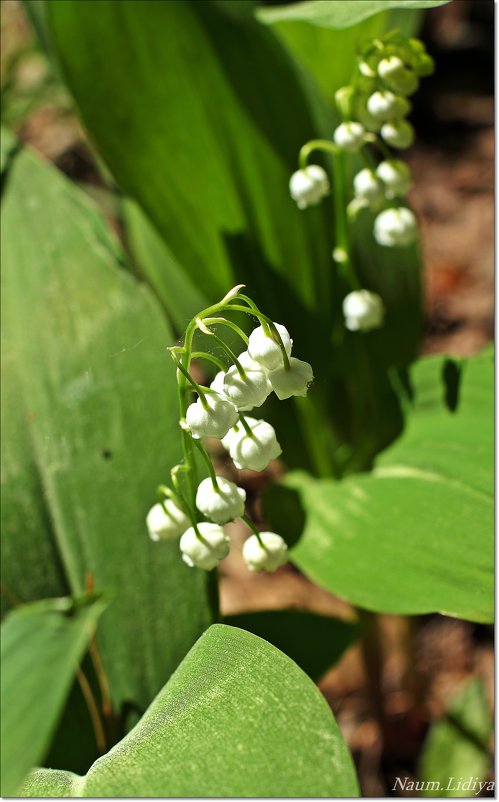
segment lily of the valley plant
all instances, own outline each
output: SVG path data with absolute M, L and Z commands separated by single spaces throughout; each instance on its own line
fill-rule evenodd
M 310 364 L 291 355 L 293 342 L 286 328 L 267 317 L 248 296 L 241 293 L 242 285 L 237 285 L 218 303 L 205 309 L 192 319 L 187 327 L 182 345 L 171 348 L 170 352 L 177 368 L 178 392 L 184 456 L 183 461 L 171 469 L 172 487 L 158 486 L 159 500 L 147 514 L 147 527 L 152 540 L 180 539 L 181 558 L 190 566 L 210 570 L 229 554 L 230 541 L 222 526 L 238 517 L 244 521 L 252 533 L 244 545 L 243 556 L 249 569 L 273 571 L 287 561 L 287 545 L 282 536 L 273 532 L 260 532 L 245 512 L 246 492 L 232 481 L 217 475 L 209 454 L 203 442 L 203 437 L 213 437 L 220 440 L 238 470 L 262 471 L 282 453 L 274 428 L 266 421 L 246 414 L 261 406 L 273 391 L 281 401 L 292 396 L 305 396 L 314 376 Z M 199 385 L 190 372 L 192 358 L 208 360 L 220 369 L 209 386 Z M 195 350 L 194 339 L 198 331 L 213 338 L 230 364 L 228 366 L 212 353 Z M 247 348 L 237 355 L 217 332 L 219 327 L 226 327 L 236 332 Z M 242 328 L 223 315 L 235 311 L 249 316 L 260 324 L 248 336 Z M 195 452 L 200 453 L 208 470 L 208 477 L 198 482 Z
M 321 151 L 333 155 L 336 226 L 336 245 L 332 256 L 343 271 L 352 290 L 343 300 L 343 312 L 346 328 L 352 331 L 366 332 L 383 326 L 384 304 L 379 295 L 361 287 L 352 261 L 348 230 L 350 224 L 362 210 L 369 209 L 376 213 L 373 230 L 375 240 L 384 247 L 407 247 L 417 239 L 418 231 L 416 218 L 412 211 L 399 203 L 411 187 L 410 169 L 402 160 L 394 158 L 389 148 L 406 149 L 414 142 L 414 129 L 405 118 L 412 108 L 408 97 L 418 89 L 419 78 L 433 73 L 434 64 L 420 39 L 404 38 L 397 30 L 367 44 L 359 54 L 356 72 L 351 83 L 336 91 L 336 103 L 343 120 L 333 133 L 333 140 L 312 140 L 304 145 L 299 156 L 300 169 L 290 177 L 290 194 L 301 210 L 319 203 L 330 191 L 330 182 L 327 173 L 320 165 L 307 163 L 312 151 Z M 345 210 L 344 195 L 343 157 L 347 154 L 359 154 L 366 165 L 354 176 L 351 199 Z M 377 164 L 368 146 L 374 147 L 382 155 L 382 161 Z

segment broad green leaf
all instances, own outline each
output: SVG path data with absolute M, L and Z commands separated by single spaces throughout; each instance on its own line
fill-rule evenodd
M 202 309 L 210 305 L 211 301 L 203 292 L 202 286 L 193 282 L 180 267 L 167 245 L 139 206 L 131 200 L 126 200 L 123 207 L 123 213 L 128 243 L 138 275 L 145 277 L 156 292 L 177 332 L 182 335 L 190 319 Z
M 44 0 L 22 0 L 22 5 L 34 29 L 39 45 L 47 56 L 50 56 L 51 51 L 50 36 L 50 31 L 47 16 L 47 7 Z
M 175 375 L 165 347 L 174 339 L 153 296 L 118 265 L 125 257 L 91 201 L 53 169 L 25 151 L 15 157 L 3 199 L 2 277 L 3 299 L 2 421 L 3 427 L 2 512 L 3 546 L 2 579 L 6 600 L 28 600 L 83 591 L 89 573 L 98 587 L 107 588 L 114 597 L 100 624 L 98 638 L 117 717 L 131 706 L 143 711 L 211 619 L 206 575 L 182 565 L 176 544 L 151 544 L 145 530 L 145 515 L 155 499 L 155 490 L 180 455 Z
M 270 30 L 245 15 L 233 17 L 217 4 L 193 2 L 169 3 L 101 0 L 97 16 L 92 0 L 59 0 L 48 4 L 54 42 L 65 76 L 85 122 L 103 157 L 123 190 L 140 204 L 164 238 L 175 260 L 210 297 L 217 297 L 239 281 L 251 285 L 261 294 L 275 294 L 275 306 L 284 309 L 290 295 L 298 309 L 311 308 L 320 296 L 329 298 L 331 244 L 324 232 L 328 206 L 302 216 L 289 196 L 288 182 L 302 144 L 319 133 L 297 69 Z
M 53 732 L 59 717 L 72 680 L 104 606 L 102 600 L 90 597 L 74 601 L 67 598 L 53 599 L 22 606 L 9 613 L 1 628 L 1 652 L 2 674 L 1 693 L 2 715 L 2 796 L 14 796 L 29 769 L 44 758 Z
M 18 145 L 15 135 L 6 127 L 2 126 L 0 140 L 0 171 L 3 180 L 3 174 L 8 166 L 12 156 L 17 149 Z
M 478 794 L 479 788 L 478 783 L 482 782 L 486 785 L 485 779 L 492 765 L 491 746 L 493 734 L 493 718 L 487 701 L 483 684 L 480 680 L 475 679 L 466 683 L 463 689 L 452 699 L 448 709 L 443 718 L 432 726 L 424 744 L 420 764 L 419 779 L 426 784 L 421 795 L 429 797 L 462 797 L 469 798 Z
M 287 657 L 265 641 L 241 630 L 218 624 L 210 628 L 195 645 L 137 725 L 121 743 L 93 765 L 84 779 L 74 782 L 71 795 L 97 797 L 127 796 L 178 797 L 351 797 L 359 795 L 352 761 L 328 705 L 310 679 Z M 29 791 L 34 796 L 51 779 L 42 774 L 30 780 Z
M 39 768 L 32 771 L 27 777 L 22 787 L 22 797 L 49 798 L 63 798 L 75 796 L 81 782 L 81 777 L 71 772 L 51 769 Z
M 267 23 L 271 23 L 283 21 L 304 21 L 312 25 L 337 29 L 349 28 L 378 13 L 395 9 L 427 9 L 447 4 L 451 0 L 356 0 L 352 2 L 348 0 L 305 0 L 307 1 L 285 5 L 273 6 L 257 9 L 257 17 Z
M 299 610 L 270 610 L 232 615 L 225 618 L 223 623 L 243 629 L 265 639 L 278 648 L 295 661 L 315 682 L 334 664 L 339 660 L 343 653 L 359 636 L 358 626 L 332 617 Z
M 413 614 L 437 611 L 475 621 L 492 621 L 493 612 L 493 361 L 490 352 L 456 365 L 440 357 L 421 360 L 415 367 L 411 377 L 415 394 L 415 405 L 403 436 L 379 457 L 373 473 L 356 475 L 338 483 L 330 480 L 316 481 L 301 473 L 289 474 L 285 484 L 298 490 L 307 514 L 304 534 L 292 551 L 292 558 L 307 575 L 329 590 L 366 609 L 388 613 Z

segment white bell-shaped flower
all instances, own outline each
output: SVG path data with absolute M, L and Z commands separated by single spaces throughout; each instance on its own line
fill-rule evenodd
M 172 499 L 167 498 L 164 502 L 155 504 L 149 511 L 146 518 L 146 523 L 149 535 L 152 541 L 167 540 L 175 540 L 190 526 L 190 520 L 184 512 L 175 503 Z
M 342 305 L 346 328 L 352 331 L 369 331 L 373 329 L 378 328 L 382 325 L 384 314 L 384 308 L 382 300 L 378 294 L 365 290 L 360 290 L 349 293 L 345 298 Z
M 239 423 L 221 441 L 223 446 L 227 449 L 237 469 L 249 469 L 255 471 L 263 471 L 273 459 L 277 458 L 282 452 L 281 447 L 277 440 L 275 431 L 271 425 L 263 420 L 259 420 L 249 417 L 245 417 L 246 422 L 251 428 L 251 435 L 247 433 L 244 427 Z
M 384 197 L 384 185 L 373 170 L 365 168 L 356 174 L 353 180 L 354 192 L 356 197 L 367 201 L 370 203 L 377 201 Z
M 386 196 L 389 198 L 403 196 L 407 193 L 411 186 L 411 173 L 407 164 L 400 160 L 394 159 L 390 159 L 381 162 L 378 166 L 376 172 L 378 177 L 383 183 L 386 188 Z
M 289 368 L 282 366 L 270 371 L 268 375 L 274 391 L 280 400 L 286 399 L 292 396 L 306 396 L 309 384 L 313 381 L 313 371 L 311 365 L 306 362 L 290 356 L 289 362 L 290 364 Z
M 394 120 L 383 125 L 380 132 L 382 137 L 387 144 L 398 149 L 404 149 L 410 147 L 414 140 L 414 129 L 412 125 L 405 120 Z
M 222 528 L 216 523 L 202 522 L 197 525 L 200 537 L 192 526 L 183 534 L 180 540 L 180 548 L 184 562 L 191 567 L 197 567 L 207 570 L 211 570 L 217 566 L 220 560 L 224 559 L 228 554 L 230 549 L 230 541 Z
M 280 345 L 270 336 L 265 332 L 262 326 L 259 326 L 252 331 L 249 338 L 248 349 L 249 356 L 261 366 L 267 370 L 271 370 L 283 364 L 283 357 Z M 293 343 L 287 330 L 282 324 L 274 323 L 282 340 L 286 353 L 289 357 L 291 353 Z
M 269 572 L 273 572 L 288 561 L 288 551 L 287 546 L 283 538 L 278 534 L 271 532 L 262 532 L 259 536 L 253 535 L 246 540 L 243 546 L 243 557 L 250 571 L 260 571 L 265 570 Z
M 330 186 L 328 176 L 322 167 L 318 165 L 308 165 L 308 166 L 293 173 L 290 180 L 289 187 L 291 196 L 301 210 L 310 206 L 318 204 L 330 192 Z
M 384 91 L 378 91 L 372 94 L 367 101 L 367 110 L 371 116 L 380 122 L 384 122 L 405 116 L 410 111 L 410 103 L 403 97 L 399 96 L 388 90 Z
M 337 146 L 344 150 L 351 152 L 354 152 L 358 150 L 363 146 L 364 142 L 365 129 L 360 123 L 351 121 L 340 124 L 334 131 L 334 140 Z
M 198 439 L 204 436 L 210 436 L 218 438 L 224 437 L 230 428 L 234 426 L 238 419 L 238 413 L 236 407 L 228 400 L 220 394 L 215 392 L 210 392 L 205 395 L 207 406 L 203 405 L 200 398 L 189 406 L 186 412 L 186 422 L 194 438 Z
M 224 398 L 224 387 L 225 371 L 219 371 L 215 376 L 209 386 L 213 390 L 219 394 Z
M 217 477 L 217 488 L 215 488 L 211 478 L 206 478 L 199 484 L 196 495 L 196 506 L 206 517 L 210 518 L 218 524 L 223 524 L 242 516 L 244 513 L 246 494 L 245 490 L 239 487 L 234 483 L 222 477 Z
M 254 369 L 245 369 L 245 378 L 242 377 L 234 364 L 227 372 L 224 377 L 224 385 L 223 390 L 226 397 L 240 410 L 246 411 L 262 405 L 272 391 L 272 387 L 266 374 L 262 368 Z
M 247 350 L 238 355 L 238 360 L 244 369 L 253 370 L 261 370 L 265 368 L 259 363 L 252 358 Z
M 374 222 L 374 237 L 379 244 L 389 247 L 400 246 L 406 246 L 412 243 L 417 238 L 418 228 L 416 217 L 410 209 L 404 207 L 388 209 L 382 212 L 377 216 Z

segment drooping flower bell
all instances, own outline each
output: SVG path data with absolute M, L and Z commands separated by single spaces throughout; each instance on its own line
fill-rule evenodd
M 395 159 L 389 159 L 381 162 L 376 169 L 377 176 L 382 181 L 386 188 L 386 196 L 390 198 L 403 196 L 407 193 L 411 186 L 411 173 L 407 164 L 401 160 Z
M 313 381 L 313 371 L 311 365 L 307 362 L 290 356 L 289 361 L 289 368 L 282 366 L 270 371 L 268 375 L 273 389 L 279 399 L 283 400 L 293 396 L 306 396 L 309 386 Z
M 378 328 L 383 324 L 384 308 L 382 300 L 378 294 L 365 290 L 360 290 L 349 293 L 345 298 L 342 305 L 346 328 L 352 331 L 369 331 L 373 329 Z
M 272 532 L 261 532 L 259 536 L 253 535 L 246 540 L 243 546 L 243 557 L 248 567 L 252 571 L 260 571 L 265 570 L 271 573 L 288 561 L 288 551 L 286 543 L 280 535 Z
M 404 149 L 410 147 L 414 140 L 414 129 L 412 125 L 405 120 L 398 119 L 385 123 L 382 127 L 380 132 L 382 137 L 387 144 L 397 149 Z
M 201 522 L 197 526 L 200 537 L 192 525 L 182 536 L 180 540 L 180 548 L 184 562 L 191 567 L 197 567 L 207 570 L 211 570 L 217 566 L 220 560 L 224 559 L 228 554 L 230 549 L 230 541 L 223 529 L 217 523 Z
M 389 247 L 400 246 L 407 246 L 416 240 L 418 231 L 417 221 L 415 216 L 411 210 L 405 207 L 388 209 L 380 213 L 376 218 L 374 222 L 374 237 L 379 244 Z
M 394 55 L 383 59 L 379 63 L 377 69 L 379 76 L 395 91 L 403 95 L 409 95 L 417 90 L 419 83 L 417 75 L 405 65 L 403 60 L 399 57 Z
M 258 326 L 252 332 L 249 337 L 248 348 L 248 353 L 251 358 L 267 370 L 271 370 L 283 364 L 283 356 L 281 348 L 278 342 L 269 334 L 267 334 L 262 326 Z M 288 358 L 291 353 L 293 343 L 287 330 L 283 325 L 275 322 L 275 326 L 280 336 Z
M 310 206 L 317 205 L 323 198 L 329 194 L 330 188 L 329 180 L 327 174 L 321 166 L 312 164 L 295 172 L 291 177 L 289 187 L 291 196 L 296 202 L 299 209 L 304 209 Z
M 236 407 L 226 398 L 216 392 L 211 392 L 205 394 L 206 406 L 200 397 L 186 409 L 186 422 L 194 438 L 198 439 L 205 436 L 211 436 L 217 438 L 221 438 L 225 436 L 231 427 L 235 425 L 238 419 L 238 413 Z
M 353 152 L 357 151 L 364 145 L 365 128 L 359 123 L 354 121 L 350 121 L 341 124 L 334 130 L 334 140 L 337 146 L 346 151 Z
M 248 411 L 263 404 L 272 391 L 272 387 L 262 367 L 256 369 L 250 368 L 245 369 L 245 377 L 241 376 L 235 364 L 227 372 L 224 377 L 223 388 L 224 395 L 232 402 L 237 409 L 244 411 Z
M 356 174 L 353 180 L 354 190 L 355 196 L 370 203 L 374 203 L 384 197 L 384 186 L 382 182 L 376 174 L 375 171 L 368 168 L 363 168 L 360 172 Z
M 149 535 L 152 541 L 167 540 L 175 540 L 190 526 L 190 521 L 186 514 L 175 503 L 172 499 L 167 498 L 161 503 L 155 504 L 149 511 L 146 518 L 146 523 Z
M 271 425 L 263 420 L 259 420 L 246 416 L 245 421 L 252 431 L 250 435 L 240 422 L 221 440 L 222 444 L 228 451 L 237 469 L 249 469 L 255 471 L 261 471 L 268 467 L 269 463 L 283 452 L 277 440 L 275 431 Z
M 244 489 L 239 487 L 234 483 L 222 477 L 216 476 L 217 489 L 215 489 L 211 478 L 206 478 L 199 484 L 196 495 L 196 506 L 206 517 L 211 518 L 216 524 L 223 524 L 242 516 L 244 512 L 246 493 Z
M 403 97 L 399 96 L 388 90 L 384 91 L 376 91 L 368 98 L 367 105 L 367 109 L 370 115 L 379 122 L 385 122 L 403 117 L 410 111 L 410 103 Z

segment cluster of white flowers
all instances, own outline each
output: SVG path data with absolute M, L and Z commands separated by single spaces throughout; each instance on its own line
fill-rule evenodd
M 216 374 L 209 387 L 201 388 L 192 381 L 199 397 L 187 407 L 181 426 L 185 433 L 197 442 L 208 462 L 209 458 L 200 441 L 205 436 L 219 438 L 237 469 L 264 470 L 282 451 L 274 429 L 267 421 L 247 416 L 246 412 L 261 406 L 273 391 L 280 400 L 295 396 L 305 396 L 314 376 L 310 364 L 291 356 L 293 341 L 284 325 L 269 322 L 255 327 L 248 340 L 247 350 L 235 357 L 233 366 Z M 230 543 L 222 525 L 242 517 L 254 532 L 244 544 L 243 557 L 251 571 L 274 571 L 287 561 L 287 545 L 280 535 L 270 532 L 259 533 L 244 514 L 246 498 L 245 490 L 226 478 L 216 475 L 211 465 L 210 476 L 201 481 L 195 494 L 195 507 L 208 521 L 197 522 L 196 517 L 185 502 L 173 493 L 149 511 L 146 522 L 152 540 L 174 540 L 180 538 L 180 548 L 184 563 L 211 571 L 229 553 Z
M 316 204 L 329 193 L 329 179 L 323 168 L 318 165 L 305 165 L 311 150 L 355 153 L 369 145 L 376 145 L 385 157 L 378 165 L 366 166 L 355 175 L 353 181 L 353 196 L 347 207 L 348 218 L 352 221 L 361 210 L 369 209 L 376 214 L 372 230 L 375 241 L 385 247 L 407 247 L 417 240 L 418 232 L 417 221 L 412 211 L 402 204 L 402 200 L 411 186 L 411 172 L 404 162 L 390 156 L 387 146 L 399 149 L 409 148 L 414 140 L 414 129 L 406 118 L 412 108 L 408 97 L 417 90 L 420 78 L 433 72 L 434 64 L 421 41 L 404 37 L 396 31 L 382 39 L 375 39 L 365 45 L 358 59 L 358 71 L 351 85 L 340 88 L 336 93 L 336 103 L 344 121 L 333 132 L 333 142 L 314 140 L 303 147 L 300 156 L 302 167 L 290 177 L 290 194 L 301 210 Z M 344 299 L 343 308 L 346 328 L 352 331 L 369 331 L 382 325 L 384 316 L 383 302 L 378 295 L 363 289 L 351 293 Z M 334 261 L 348 262 L 348 254 L 343 247 L 336 247 L 333 252 Z M 373 157 L 366 155 L 368 165 Z

